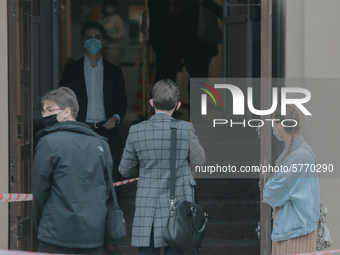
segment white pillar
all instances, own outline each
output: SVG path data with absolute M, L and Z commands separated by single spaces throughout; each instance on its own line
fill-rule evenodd
M 9 172 L 8 149 L 9 148 L 8 141 L 8 73 L 8 67 L 7 26 L 7 1 L 1 0 L 0 3 L 0 69 L 0 121 L 0 167 L 0 193 L 8 193 L 8 176 Z M 8 249 L 8 203 L 0 203 L 0 249 Z

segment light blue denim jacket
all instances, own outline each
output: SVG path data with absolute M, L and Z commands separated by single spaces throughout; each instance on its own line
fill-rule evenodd
M 310 146 L 305 141 L 301 134 L 293 144 L 291 153 L 288 156 L 280 165 L 278 164 L 287 152 L 288 147 L 284 150 L 276 161 L 276 165 L 291 168 L 286 173 L 282 172 L 274 173 L 273 178 L 270 178 L 265 185 L 263 193 L 263 201 L 269 204 L 273 209 L 279 206 L 271 237 L 272 241 L 281 241 L 308 234 L 317 229 L 320 212 L 320 194 L 319 181 L 317 172 L 315 156 Z M 302 166 L 298 164 L 307 164 Z

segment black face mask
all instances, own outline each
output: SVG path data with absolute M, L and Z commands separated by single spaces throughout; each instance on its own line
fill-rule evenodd
M 178 102 L 177 102 L 174 109 L 174 113 L 177 112 Z
M 48 117 L 43 117 L 43 121 L 46 127 L 50 127 L 60 122 L 57 119 L 57 114 L 53 114 L 55 115 L 46 116 Z

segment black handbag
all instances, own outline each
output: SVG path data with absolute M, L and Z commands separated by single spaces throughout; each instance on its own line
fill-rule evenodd
M 171 201 L 170 214 L 165 231 L 164 238 L 165 242 L 169 245 L 178 247 L 184 250 L 189 255 L 199 254 L 200 252 L 205 233 L 208 217 L 206 210 L 201 206 L 188 201 L 176 201 L 175 193 L 176 169 L 175 171 L 176 157 L 176 144 L 177 128 L 180 121 L 171 121 L 171 146 L 170 167 L 171 171 L 170 176 L 170 203 Z
M 118 201 L 114 187 L 112 177 L 107 169 L 106 170 L 106 171 L 109 177 L 110 187 L 112 199 L 112 200 L 107 203 L 106 227 L 105 232 L 105 245 L 110 244 L 119 242 L 119 241 L 127 236 L 126 227 L 125 221 L 123 213 L 120 209 L 118 202 Z
M 207 43 L 213 46 L 216 46 L 223 42 L 223 34 L 218 22 L 217 17 L 214 12 L 208 9 L 204 6 L 203 0 L 199 0 L 199 16 L 197 30 L 197 37 Z

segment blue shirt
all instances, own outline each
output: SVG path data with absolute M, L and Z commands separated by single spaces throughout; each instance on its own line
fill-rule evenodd
M 292 151 L 280 165 L 279 163 L 286 154 L 288 146 L 280 155 L 276 162 L 276 166 L 286 167 L 290 171 L 274 173 L 273 178 L 270 178 L 265 185 L 263 193 L 263 200 L 273 208 L 279 207 L 271 237 L 275 241 L 281 241 L 308 234 L 317 229 L 318 222 L 320 214 L 320 192 L 318 175 L 316 171 L 316 163 L 315 156 L 311 148 L 305 141 L 301 134 L 292 145 Z

